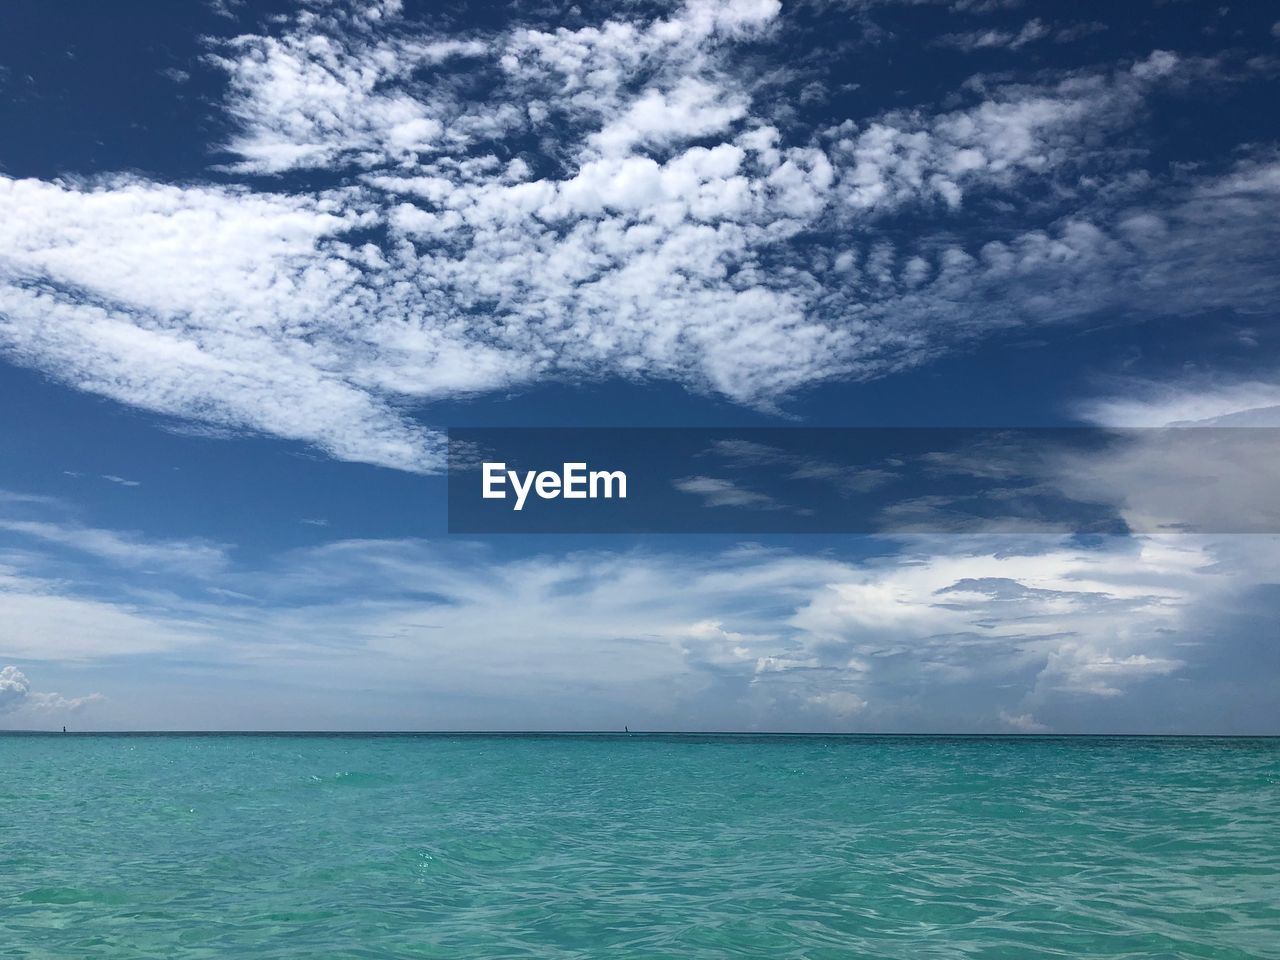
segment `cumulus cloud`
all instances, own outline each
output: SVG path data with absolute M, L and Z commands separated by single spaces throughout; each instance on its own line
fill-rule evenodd
M 20 711 L 38 713 L 57 713 L 78 711 L 87 704 L 104 699 L 97 693 L 75 698 L 65 698 L 61 694 L 33 691 L 25 674 L 11 664 L 0 669 L 0 715 Z
M 235 627 L 241 648 L 294 667 L 323 648 L 342 658 L 345 670 L 374 678 L 392 662 L 401 680 L 478 696 L 538 697 L 565 690 L 600 691 L 635 709 L 749 726 L 857 725 L 867 729 L 991 729 L 996 708 L 1075 728 L 1088 724 L 1088 703 L 1128 704 L 1127 729 L 1148 722 L 1139 705 L 1149 685 L 1195 675 L 1203 644 L 1225 643 L 1198 619 L 1249 586 L 1275 577 L 1279 555 L 1259 546 L 1246 560 L 1220 541 L 1177 537 L 1108 538 L 1083 544 L 1071 537 L 1005 537 L 908 542 L 892 555 L 860 560 L 793 551 L 741 548 L 699 556 L 647 551 L 583 551 L 502 561 L 483 550 L 401 541 L 339 543 L 291 555 L 287 576 L 265 578 L 273 591 L 251 632 L 275 637 L 269 653 Z M 332 602 L 359 593 L 361 601 Z
M 426 705 L 434 691 L 468 699 L 510 719 L 535 710 L 549 722 L 567 690 L 588 713 L 596 701 L 664 725 L 723 728 L 1002 729 L 998 710 L 1063 729 L 1088 725 L 1090 702 L 1117 705 L 1120 727 L 1141 727 L 1144 690 L 1196 675 L 1214 645 L 1235 642 L 1215 633 L 1214 617 L 1255 585 L 1280 582 L 1280 555 L 1273 541 L 1151 536 L 1094 540 L 1042 535 L 883 542 L 884 554 L 856 559 L 825 553 L 746 546 L 694 555 L 650 550 L 582 550 L 503 558 L 480 544 L 405 540 L 342 541 L 295 550 L 252 565 L 231 562 L 201 578 L 108 595 L 103 576 L 85 579 L 53 556 L 10 553 L 0 567 L 0 655 L 27 660 L 109 664 L 122 656 L 147 652 L 158 670 L 197 663 L 279 685 L 297 695 L 314 688 L 405 689 Z M 452 725 L 444 712 L 420 720 Z
M 883 376 L 993 331 L 1030 323 L 1061 322 L 1107 309 L 1141 314 L 1273 303 L 1276 283 L 1268 259 L 1277 203 L 1274 158 L 1259 156 L 1123 211 L 1089 202 L 1135 155 L 1122 138 L 1147 112 L 1152 95 L 1214 68 L 1163 50 L 1124 64 L 1041 75 L 1027 82 L 977 77 L 947 102 L 798 125 L 775 96 L 764 96 L 758 63 L 741 49 L 767 49 L 788 26 L 776 0 L 691 0 L 659 16 L 623 13 L 577 28 L 516 24 L 447 36 L 405 17 L 397 4 L 312 3 L 267 31 L 210 43 L 209 62 L 227 76 L 220 161 L 206 183 L 166 183 L 132 174 L 55 181 L 0 179 L 0 352 L 80 388 L 213 430 L 259 432 L 312 445 L 337 458 L 426 473 L 443 468 L 443 442 L 420 422 L 431 402 L 554 379 L 661 378 L 768 409 L 813 382 Z M 989 236 L 947 227 L 974 204 L 995 204 L 1008 220 Z M 926 214 L 930 228 L 903 232 L 892 218 Z
M 29 692 L 29 686 L 25 676 L 12 665 L 0 669 L 0 711 L 9 709 L 14 705 L 24 700 Z

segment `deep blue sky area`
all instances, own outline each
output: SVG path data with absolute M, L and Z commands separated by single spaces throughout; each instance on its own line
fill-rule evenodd
M 1273 537 L 1166 533 L 1151 484 L 1186 469 L 1214 530 L 1213 506 L 1264 502 L 1273 466 L 1260 452 L 1257 477 L 1176 463 L 1146 447 L 1074 465 L 1064 493 L 1102 503 L 1137 533 L 914 534 L 908 518 L 950 516 L 943 494 L 894 505 L 893 536 L 611 534 L 468 536 L 447 533 L 445 430 L 463 427 L 832 427 L 1277 426 L 1280 15 L 1271 4 L 698 0 L 668 4 L 257 3 L 13 3 L 0 34 L 0 699 L 0 727 L 375 729 L 744 729 L 873 731 L 1280 733 L 1276 610 L 1280 555 Z M 709 462 L 666 494 L 743 527 L 785 507 Z

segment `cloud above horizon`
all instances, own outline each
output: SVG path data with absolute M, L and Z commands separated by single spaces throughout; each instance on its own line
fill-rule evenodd
M 57 693 L 33 691 L 27 676 L 15 666 L 7 665 L 0 669 L 0 715 L 16 713 L 56 714 L 79 711 L 86 705 L 104 699 L 97 693 L 75 698 L 67 698 Z
M 691 553 L 665 548 L 572 549 L 504 557 L 490 545 L 460 540 L 335 540 L 246 562 L 232 554 L 153 582 L 136 578 L 136 556 L 167 556 L 181 544 L 85 527 L 52 517 L 6 528 L 29 546 L 0 553 L 0 658 L 95 671 L 94 685 L 124 705 L 126 721 L 148 727 L 227 722 L 223 699 L 243 688 L 247 697 L 236 715 L 249 726 L 271 723 L 267 703 L 313 725 L 342 722 L 337 703 L 351 703 L 364 725 L 603 727 L 622 714 L 651 727 L 711 728 L 1020 731 L 1089 729 L 1095 717 L 1108 716 L 1112 729 L 1217 729 L 1212 702 L 1183 717 L 1167 702 L 1225 662 L 1249 670 L 1246 648 L 1257 626 L 1232 627 L 1229 614 L 1280 578 L 1276 537 L 1001 535 L 879 539 L 868 556 L 747 544 Z M 188 697 L 216 704 L 195 721 L 179 701 L 133 706 L 123 684 L 140 662 L 169 689 L 198 681 Z M 51 549 L 88 537 L 80 549 L 98 564 L 90 569 Z M 388 719 L 370 693 L 405 698 L 401 719 Z M 1273 675 L 1264 670 L 1234 684 L 1266 684 Z M 99 549 L 102 542 L 132 544 L 128 551 Z
M 1002 76 L 977 74 L 942 98 L 858 113 L 835 94 L 858 67 L 829 50 L 801 70 L 786 54 L 796 25 L 775 0 L 692 0 L 648 16 L 626 9 L 577 26 L 551 26 L 526 13 L 504 25 L 447 29 L 408 17 L 396 3 L 313 3 L 259 31 L 208 41 L 207 61 L 225 80 L 216 115 L 226 132 L 202 182 L 172 182 L 135 172 L 55 179 L 0 178 L 0 351 L 10 360 L 124 404 L 218 429 L 255 432 L 310 444 L 335 458 L 425 473 L 443 468 L 444 446 L 429 422 L 431 403 L 558 380 L 660 379 L 765 410 L 809 385 L 886 376 L 1000 331 L 1112 313 L 1137 320 L 1225 308 L 1247 315 L 1271 308 L 1280 292 L 1272 258 L 1280 200 L 1280 159 L 1266 144 L 1247 145 L 1215 165 L 1147 168 L 1143 126 L 1159 101 L 1273 72 L 1265 59 L 1209 58 L 1156 49 L 1121 62 Z M 975 46 L 1040 43 L 1049 27 L 1033 19 L 1016 34 L 957 32 Z

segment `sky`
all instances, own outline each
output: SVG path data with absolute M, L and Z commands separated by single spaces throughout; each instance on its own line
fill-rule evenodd
M 1175 532 L 1143 521 L 1131 495 L 1167 464 L 1148 446 L 1077 463 L 1077 477 L 1100 480 L 1128 531 L 765 533 L 449 533 L 446 470 L 450 427 L 1280 427 L 1280 112 L 1280 20 L 1272 4 L 1025 2 L 1014 0 L 688 0 L 682 3 L 206 2 L 60 5 L 11 0 L 0 44 L 0 729 L 597 730 L 1280 734 L 1280 543 L 1272 533 Z M 676 490 L 709 511 L 774 509 L 710 464 Z M 1269 492 L 1203 468 L 1196 482 L 1204 505 L 1271 504 Z

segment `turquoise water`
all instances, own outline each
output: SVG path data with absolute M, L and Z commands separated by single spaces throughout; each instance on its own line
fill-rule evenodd
M 604 737 L 206 737 L 0 736 L 0 957 L 773 958 L 1280 957 L 1280 740 Z

